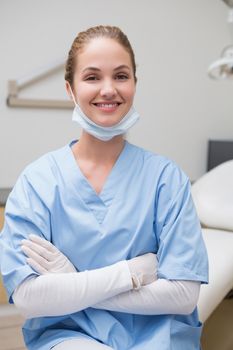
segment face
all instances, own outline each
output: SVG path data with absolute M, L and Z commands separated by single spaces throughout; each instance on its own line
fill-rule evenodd
M 118 123 L 126 114 L 132 106 L 135 93 L 135 83 L 132 65 L 130 56 L 126 49 L 114 40 L 106 38 L 98 38 L 90 41 L 78 54 L 74 76 L 73 91 L 76 101 L 87 116 L 98 125 L 105 126 L 111 126 Z

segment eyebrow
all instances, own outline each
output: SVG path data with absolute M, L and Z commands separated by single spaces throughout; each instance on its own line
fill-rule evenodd
M 102 70 L 96 67 L 91 67 L 91 66 L 86 68 L 83 70 L 83 74 L 85 71 L 91 70 L 94 71 L 98 71 L 98 72 Z M 119 66 L 115 68 L 114 67 L 114 71 L 116 71 L 120 69 L 126 69 L 130 70 L 130 68 L 126 65 L 121 65 Z

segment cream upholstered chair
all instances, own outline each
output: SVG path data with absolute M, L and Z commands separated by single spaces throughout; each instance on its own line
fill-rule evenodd
M 194 201 L 203 229 L 203 237 L 205 241 L 209 258 L 209 285 L 202 285 L 198 305 L 201 322 L 205 322 L 210 315 L 225 297 L 233 288 L 233 159 L 220 165 L 208 172 L 193 184 L 192 189 L 192 193 Z

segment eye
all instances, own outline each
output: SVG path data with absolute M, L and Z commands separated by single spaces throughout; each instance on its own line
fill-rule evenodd
M 120 73 L 116 75 L 116 79 L 119 80 L 127 80 L 128 79 L 128 75 L 124 73 Z
M 98 77 L 94 75 L 90 75 L 84 78 L 86 79 L 83 80 L 88 81 L 94 81 L 98 80 Z

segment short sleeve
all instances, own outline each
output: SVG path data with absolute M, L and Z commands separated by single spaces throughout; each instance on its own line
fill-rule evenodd
M 156 202 L 155 219 L 156 234 L 159 244 L 157 255 L 159 263 L 158 272 L 158 277 L 173 280 L 186 280 L 199 281 L 203 283 L 208 283 L 208 260 L 206 248 L 202 236 L 201 226 L 198 218 L 196 212 L 191 195 L 191 186 L 188 178 L 178 167 L 174 165 L 168 167 L 161 178 L 161 182 L 159 188 Z
M 28 235 L 33 233 L 39 235 L 48 239 L 50 235 L 49 212 L 38 194 L 28 180 L 26 175 L 24 173 L 18 180 L 8 198 L 6 205 L 4 226 L 0 236 L 0 259 L 1 273 L 3 278 L 3 282 L 9 297 L 9 301 L 13 302 L 11 297 L 15 289 L 24 279 L 33 274 L 38 274 L 26 263 L 26 257 L 21 249 L 21 240 L 28 238 Z

